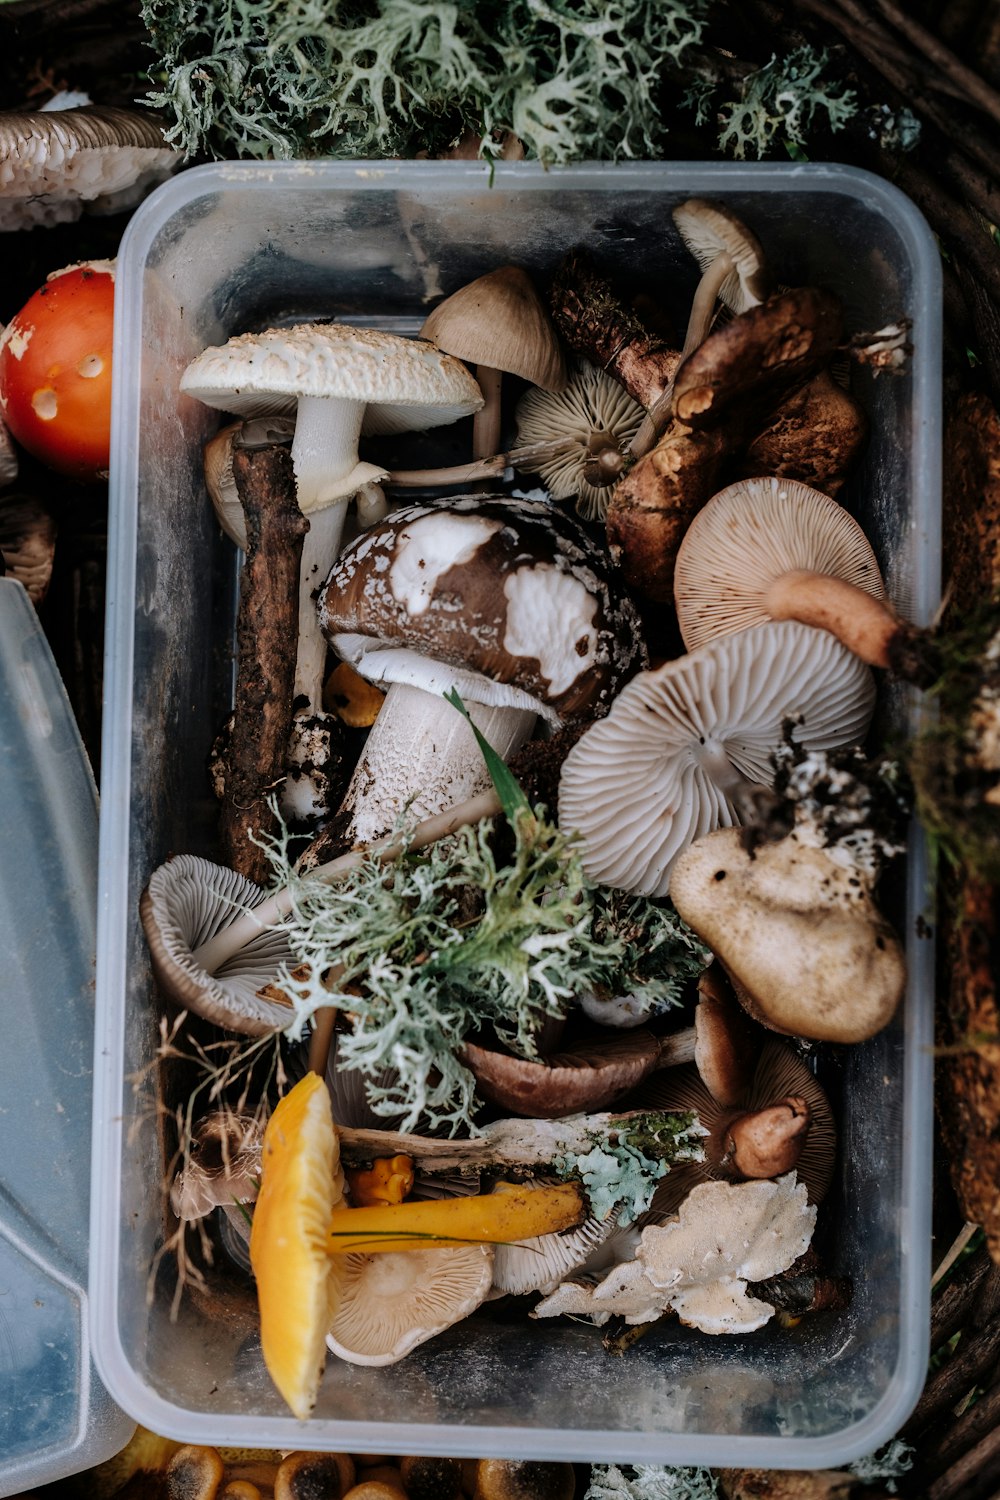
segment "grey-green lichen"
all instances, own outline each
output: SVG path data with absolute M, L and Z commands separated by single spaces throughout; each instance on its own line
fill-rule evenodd
M 622 899 L 596 888 L 583 872 L 580 843 L 562 834 L 541 810 L 522 810 L 514 819 L 513 853 L 498 862 L 488 822 L 472 826 L 389 867 L 371 857 L 347 879 L 334 885 L 294 872 L 284 837 L 275 842 L 272 855 L 276 879 L 289 887 L 292 909 L 282 925 L 293 957 L 277 980 L 296 1008 L 295 1034 L 320 1005 L 335 1005 L 355 1018 L 337 1048 L 340 1065 L 363 1073 L 375 1113 L 404 1117 L 402 1127 L 468 1128 L 476 1108 L 475 1080 L 456 1055 L 464 1038 L 487 1028 L 518 1056 L 535 1057 L 537 1034 L 547 1016 L 566 1015 L 578 995 L 597 989 L 618 993 L 648 985 L 661 1005 L 679 999 L 685 976 L 699 974 L 707 955 L 670 908 L 637 898 Z M 394 1070 L 391 1084 L 374 1082 L 384 1069 Z
M 617 1207 L 619 1212 L 618 1225 L 623 1228 L 635 1221 L 650 1207 L 657 1184 L 674 1162 L 704 1160 L 701 1138 L 705 1133 L 693 1111 L 673 1114 L 660 1113 L 629 1117 L 620 1127 L 599 1138 L 594 1136 L 592 1149 L 588 1153 L 569 1154 L 554 1163 L 557 1171 L 566 1178 L 583 1180 L 592 1212 L 598 1219 L 604 1219 Z
M 637 1465 L 620 1467 L 614 1464 L 597 1464 L 591 1467 L 590 1485 L 583 1500 L 715 1500 L 719 1492 L 716 1477 L 706 1468 Z
M 660 154 L 664 133 L 657 97 L 664 71 L 677 67 L 704 31 L 710 0 L 144 0 L 142 13 L 160 62 L 150 75 L 159 83 L 147 100 L 175 117 L 166 137 L 185 151 L 268 158 L 331 156 L 354 158 L 436 154 L 470 131 L 481 139 L 484 156 L 499 150 L 497 139 L 508 130 L 520 138 L 529 154 L 551 164 L 582 158 L 650 157 Z

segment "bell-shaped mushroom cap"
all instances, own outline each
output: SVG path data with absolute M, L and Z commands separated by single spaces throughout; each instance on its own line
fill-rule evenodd
M 744 479 L 717 493 L 697 515 L 685 534 L 675 564 L 674 591 L 679 627 L 689 651 L 716 637 L 760 624 L 770 619 L 764 600 L 768 586 L 783 574 L 803 570 L 841 578 L 881 600 L 887 596 L 875 555 L 861 527 L 845 509 L 823 493 L 793 480 L 770 477 Z
M 737 821 L 731 799 L 734 769 L 753 783 L 773 781 L 772 752 L 783 740 L 786 721 L 794 722 L 793 739 L 815 749 L 855 742 L 864 737 L 874 704 L 875 688 L 870 670 L 827 632 L 789 622 L 769 624 L 718 639 L 654 671 L 640 673 L 622 690 L 607 717 L 589 728 L 569 753 L 561 771 L 558 820 L 563 831 L 579 831 L 585 842 L 583 861 L 588 874 L 604 883 L 655 897 L 667 895 L 673 862 L 684 848 L 712 828 Z
M 747 1281 L 762 1281 L 785 1270 L 809 1247 L 817 1211 L 806 1202 L 806 1190 L 791 1173 L 777 1181 L 759 1181 L 736 1184 L 706 1183 L 694 1189 L 682 1205 L 676 1222 L 644 1228 L 638 1257 L 650 1282 L 663 1291 L 683 1323 L 708 1333 L 752 1331 L 768 1321 L 775 1308 L 748 1295 Z
M 765 1026 L 788 1034 L 844 1043 L 866 1040 L 890 1022 L 905 988 L 905 960 L 897 937 L 874 905 L 867 883 L 857 872 L 834 861 L 826 851 L 800 841 L 794 833 L 776 843 L 763 845 L 750 856 L 734 829 L 722 829 L 699 839 L 677 859 L 670 881 L 670 895 L 682 916 L 714 950 L 729 974 L 741 1003 Z
M 575 1468 L 571 1463 L 525 1459 L 481 1459 L 476 1468 L 473 1500 L 572 1500 L 577 1491 Z
M 717 297 L 737 315 L 760 303 L 770 292 L 770 279 L 766 271 L 762 247 L 754 234 L 723 206 L 693 197 L 674 208 L 671 214 L 684 242 L 704 271 L 708 270 L 721 254 L 727 254 L 733 265 L 717 290 Z
M 546 308 L 527 273 L 517 267 L 507 265 L 480 277 L 449 296 L 430 313 L 421 330 L 421 336 L 459 359 L 516 375 L 543 389 L 558 392 L 566 383 L 566 370 L 561 348 Z
M 445 663 L 477 702 L 506 702 L 538 711 L 553 723 L 597 716 L 605 712 L 620 684 L 645 660 L 638 613 L 616 582 L 607 557 L 573 518 L 545 502 L 470 495 L 444 505 L 406 507 L 372 528 L 343 551 L 319 596 L 321 627 L 336 652 L 369 679 L 426 683 L 414 673 L 420 658 Z M 483 680 L 496 686 L 493 697 L 474 686 Z M 408 661 L 399 661 L 402 651 L 414 654 Z
M 379 1366 L 395 1363 L 419 1345 L 471 1313 L 486 1299 L 492 1280 L 493 1246 L 474 1244 L 372 1254 L 351 1253 L 337 1258 L 339 1302 L 326 1341 L 332 1352 L 350 1363 Z
M 0 113 L 0 232 L 69 222 L 80 216 L 86 204 L 92 203 L 99 212 L 114 212 L 133 205 L 153 184 L 164 179 L 181 162 L 182 154 L 165 143 L 161 125 L 149 115 L 118 108 L 87 106 L 64 109 Z
M 157 981 L 175 1003 L 225 1027 L 257 1036 L 287 1026 L 293 1014 L 288 1007 L 262 997 L 259 992 L 274 981 L 283 962 L 293 960 L 286 936 L 272 928 L 264 929 L 211 975 L 193 958 L 196 949 L 267 898 L 267 892 L 232 871 L 195 856 L 180 855 L 154 870 L 140 903 L 140 913 Z
M 370 413 L 364 430 L 384 433 L 412 431 L 448 424 L 479 409 L 483 397 L 465 366 L 430 343 L 346 324 L 304 324 L 233 336 L 225 345 L 207 348 L 189 364 L 181 379 L 181 390 L 210 406 L 242 416 L 265 417 L 294 414 L 299 396 L 342 399 L 379 407 L 378 413 Z
M 540 474 L 553 499 L 576 497 L 576 510 L 584 520 L 604 520 L 612 490 L 610 486 L 597 487 L 587 482 L 583 472 L 587 463 L 601 447 L 617 447 L 623 454 L 643 418 L 643 408 L 609 375 L 593 365 L 578 361 L 565 388 L 558 392 L 531 389 L 519 401 L 516 411 L 518 447 L 536 444 L 559 444 L 558 448 L 536 461 L 518 461 L 518 466 Z

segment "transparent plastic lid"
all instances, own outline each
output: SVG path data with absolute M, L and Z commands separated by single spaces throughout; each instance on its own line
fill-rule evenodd
M 111 1400 L 93 1369 L 89 1349 L 88 1273 L 97 865 L 97 800 L 93 778 L 63 687 L 36 614 L 21 584 L 3 577 L 0 582 L 0 945 L 6 960 L 1 1006 L 8 1020 L 0 1053 L 0 1496 L 15 1495 L 30 1485 L 50 1482 L 102 1461 L 126 1444 L 135 1425 Z

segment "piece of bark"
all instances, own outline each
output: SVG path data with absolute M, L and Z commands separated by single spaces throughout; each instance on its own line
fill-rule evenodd
M 1000 1482 L 1000 1428 L 994 1428 L 949 1469 L 929 1486 L 926 1492 L 926 1500 L 995 1500 Z
M 1000 1428 L 1000 1385 L 994 1385 L 959 1417 L 948 1422 L 940 1438 L 924 1455 L 927 1467 L 935 1475 L 943 1474 L 979 1444 L 983 1438 Z
M 915 1409 L 899 1434 L 907 1442 L 917 1441 L 927 1427 L 990 1375 L 1000 1357 L 1000 1318 L 977 1332 L 965 1332 L 952 1356 L 933 1373 L 927 1382 Z
M 233 448 L 233 473 L 246 520 L 248 548 L 241 578 L 237 633 L 237 671 L 233 731 L 228 750 L 220 833 L 224 859 L 235 871 L 260 884 L 269 870 L 267 855 L 255 840 L 277 831 L 277 820 L 268 800 L 284 776 L 291 725 L 296 655 L 299 577 L 302 542 L 309 523 L 298 509 L 290 450 L 282 445 L 254 450 Z
M 554 279 L 550 299 L 553 321 L 560 334 L 574 351 L 613 377 L 642 407 L 649 408 L 668 390 L 680 362 L 679 351 L 669 348 L 661 338 L 650 332 L 634 311 L 622 303 L 607 280 L 600 275 L 584 251 L 578 249 L 565 258 Z
M 992 1264 L 988 1251 L 983 1247 L 957 1266 L 948 1280 L 934 1295 L 931 1313 L 931 1350 L 933 1351 L 946 1342 L 965 1325 L 976 1303 L 977 1298 Z

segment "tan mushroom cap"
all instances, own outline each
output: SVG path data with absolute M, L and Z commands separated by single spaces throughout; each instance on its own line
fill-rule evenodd
M 746 478 L 722 490 L 698 513 L 685 535 L 675 564 L 674 591 L 678 622 L 689 651 L 721 635 L 755 626 L 771 618 L 765 605 L 768 587 L 784 574 L 803 570 L 842 579 L 882 601 L 887 595 L 873 549 L 859 524 L 842 506 L 821 492 L 796 481 L 772 477 Z
M 783 740 L 786 722 L 794 721 L 793 738 L 812 748 L 826 748 L 862 740 L 874 705 L 875 688 L 870 671 L 827 632 L 788 622 L 769 624 L 720 638 L 654 671 L 637 674 L 619 694 L 608 715 L 585 732 L 563 763 L 559 792 L 559 824 L 564 831 L 580 833 L 584 841 L 583 865 L 594 880 L 658 898 L 667 894 L 671 867 L 682 850 L 710 829 L 736 822 L 733 781 L 772 784 L 771 754 Z
M 274 1500 L 339 1500 L 350 1490 L 355 1478 L 355 1466 L 351 1456 L 346 1454 L 300 1451 L 286 1454 L 274 1477 Z
M 214 1500 L 225 1478 L 225 1467 L 216 1448 L 187 1445 L 175 1451 L 166 1468 L 166 1494 L 169 1500 Z
M 147 188 L 166 177 L 181 162 L 182 154 L 165 143 L 161 124 L 151 115 L 118 108 L 85 105 L 62 110 L 0 112 L 0 231 L 66 223 L 79 217 L 88 202 L 110 212 L 133 205 Z
M 641 423 L 644 409 L 607 373 L 588 363 L 577 361 L 567 384 L 557 392 L 541 389 L 529 390 L 519 401 L 516 411 L 518 447 L 546 443 L 559 443 L 559 448 L 537 461 L 518 465 L 540 474 L 554 500 L 576 497 L 576 509 L 584 520 L 604 520 L 611 494 L 610 486 L 596 487 L 585 479 L 584 467 L 599 449 L 610 445 L 623 452 Z
M 571 1463 L 520 1459 L 483 1459 L 478 1462 L 473 1500 L 572 1500 L 576 1490 L 575 1470 Z
M 334 1354 L 353 1364 L 383 1366 L 398 1362 L 414 1348 L 474 1311 L 486 1299 L 492 1280 L 493 1246 L 484 1244 L 471 1244 L 375 1254 L 351 1253 L 338 1257 L 339 1304 L 327 1336 L 327 1345 Z
M 771 289 L 763 249 L 753 232 L 725 207 L 699 198 L 692 198 L 673 208 L 672 216 L 684 242 L 700 265 L 707 281 L 715 267 L 721 267 L 712 279 L 712 303 L 717 296 L 732 312 L 739 314 L 762 302 Z
M 695 841 L 676 861 L 670 880 L 670 895 L 682 917 L 713 949 L 732 979 L 739 999 L 755 1018 L 773 1030 L 814 1039 L 846 1043 L 870 1038 L 890 1021 L 905 990 L 905 960 L 898 939 L 874 904 L 866 881 L 856 872 L 833 861 L 826 850 L 805 844 L 793 834 L 748 854 L 734 829 L 721 829 Z
M 505 266 L 482 276 L 450 295 L 432 311 L 421 328 L 421 337 L 433 341 L 439 348 L 464 361 L 518 376 L 545 390 L 558 391 L 565 386 L 567 378 L 563 354 L 549 315 L 528 274 L 518 267 Z

